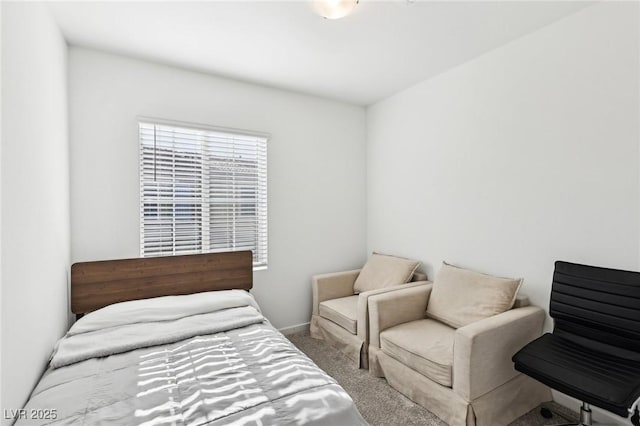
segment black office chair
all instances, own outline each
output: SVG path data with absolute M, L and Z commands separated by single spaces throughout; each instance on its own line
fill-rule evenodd
M 554 321 L 554 333 L 547 333 L 527 345 L 513 356 L 515 369 L 559 391 L 582 401 L 579 425 L 591 425 L 591 405 L 599 407 L 626 418 L 630 413 L 632 424 L 639 426 L 638 406 L 640 398 L 640 273 L 575 264 L 558 261 L 555 265 L 549 312 Z

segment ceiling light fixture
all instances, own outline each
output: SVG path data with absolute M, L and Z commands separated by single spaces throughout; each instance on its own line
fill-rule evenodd
M 359 2 L 359 0 L 312 0 L 313 11 L 319 15 L 327 19 L 339 19 L 344 17 L 351 13 L 355 7 Z

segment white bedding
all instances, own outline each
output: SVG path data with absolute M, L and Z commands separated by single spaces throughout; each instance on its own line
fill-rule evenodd
M 96 357 L 102 357 L 142 348 L 175 342 L 199 335 L 203 335 L 238 328 L 265 321 L 251 295 L 243 290 L 229 290 L 181 296 L 171 296 L 127 302 L 112 305 L 88 314 L 73 325 L 65 337 L 58 342 L 51 357 L 50 364 L 52 368 L 57 368 Z
M 268 323 L 260 313 L 251 295 L 241 290 L 189 296 L 185 299 L 168 299 L 139 301 L 140 311 L 132 301 L 90 314 L 81 319 L 58 344 L 50 366 L 33 392 L 25 408 L 26 416 L 15 424 L 88 425 L 92 424 L 157 426 L 166 425 L 338 425 L 362 425 L 366 424 L 344 390 Z M 55 410 L 55 417 L 48 420 L 29 417 L 29 413 L 40 413 Z
M 193 315 L 209 313 L 231 308 L 246 306 L 252 306 L 259 312 L 259 307 L 252 295 L 243 290 L 226 290 L 220 291 L 208 292 L 177 296 L 168 296 L 137 300 L 113 304 L 85 315 L 71 327 L 67 334 L 69 336 L 124 325 L 146 322 L 166 321 L 178 319 Z

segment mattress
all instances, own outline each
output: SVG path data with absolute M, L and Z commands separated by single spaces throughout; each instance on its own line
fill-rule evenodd
M 185 296 L 175 296 L 116 304 L 87 315 L 75 324 L 56 346 L 49 367 L 36 387 L 16 425 L 41 424 L 64 425 L 72 424 L 145 425 L 366 425 L 348 394 L 330 377 L 294 346 L 262 316 L 257 305 L 248 292 L 232 290 Z

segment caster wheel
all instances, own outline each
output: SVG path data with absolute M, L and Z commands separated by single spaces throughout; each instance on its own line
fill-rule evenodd
M 549 419 L 553 417 L 552 411 L 545 407 L 543 407 L 540 409 L 540 413 L 544 418 Z

